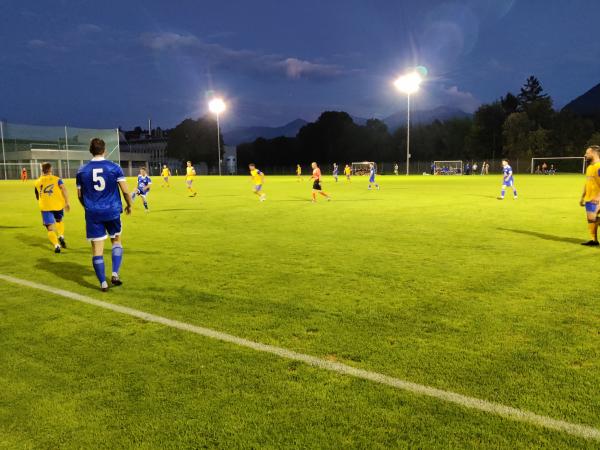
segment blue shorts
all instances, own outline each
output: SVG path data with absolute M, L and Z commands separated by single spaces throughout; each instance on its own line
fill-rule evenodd
M 371 176 L 369 179 L 369 183 L 375 183 L 375 176 Z
M 149 191 L 150 190 L 144 191 L 142 189 L 138 188 L 135 193 L 137 195 L 139 195 L 144 197 L 148 195 Z
M 255 192 L 257 192 L 261 191 L 262 187 L 262 185 L 255 185 L 253 189 L 254 189 Z
M 505 180 L 503 178 L 503 186 L 513 187 L 514 185 L 514 179 L 510 178 L 511 179 Z
M 64 214 L 64 210 L 59 210 L 55 211 L 42 211 L 41 213 L 44 226 L 45 225 L 49 225 L 62 222 L 62 221 Z
M 586 213 L 596 213 L 598 208 L 598 205 L 592 202 L 585 202 L 585 207 Z
M 108 235 L 111 239 L 121 234 L 122 230 L 121 220 L 119 216 L 117 219 L 105 221 L 86 218 L 86 229 L 87 239 L 91 241 L 97 241 L 106 239 Z

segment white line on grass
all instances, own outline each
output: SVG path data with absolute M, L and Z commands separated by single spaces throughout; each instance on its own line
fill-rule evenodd
M 48 292 L 60 296 L 138 318 L 200 335 L 262 352 L 273 354 L 284 358 L 303 362 L 309 365 L 333 372 L 371 381 L 389 386 L 413 393 L 445 401 L 476 410 L 485 412 L 513 420 L 567 433 L 574 436 L 600 441 L 600 429 L 585 425 L 572 423 L 536 414 L 532 412 L 444 390 L 399 379 L 382 374 L 353 367 L 343 364 L 296 352 L 279 347 L 263 344 L 210 329 L 170 319 L 127 307 L 109 303 L 68 291 L 6 275 L 0 274 L 0 280 Z

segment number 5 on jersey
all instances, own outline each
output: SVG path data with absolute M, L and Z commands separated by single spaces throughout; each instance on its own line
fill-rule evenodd
M 99 183 L 99 186 L 98 184 L 94 184 L 94 189 L 97 191 L 102 191 L 105 189 L 106 185 L 105 179 L 99 174 L 102 174 L 103 170 L 102 168 L 95 168 L 92 173 L 93 177 L 93 182 L 95 183 Z

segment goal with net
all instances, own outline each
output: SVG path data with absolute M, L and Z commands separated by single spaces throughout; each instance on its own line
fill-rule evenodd
M 354 175 L 362 175 L 369 174 L 370 172 L 370 165 L 374 166 L 376 173 L 377 171 L 377 166 L 375 162 L 371 162 L 365 161 L 363 162 L 353 162 L 351 166 L 353 176 Z
M 434 175 L 463 175 L 463 161 L 434 161 Z
M 534 174 L 553 175 L 559 173 L 585 173 L 586 162 L 584 157 L 535 157 L 531 159 L 531 173 Z

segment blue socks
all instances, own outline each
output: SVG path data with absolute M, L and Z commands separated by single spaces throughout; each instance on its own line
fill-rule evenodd
M 97 277 L 101 284 L 106 282 L 105 267 L 103 256 L 93 256 L 92 260 L 94 269 Z
M 114 243 L 112 249 L 112 270 L 113 274 L 117 274 L 117 276 L 122 262 L 123 252 L 123 248 L 120 243 Z

